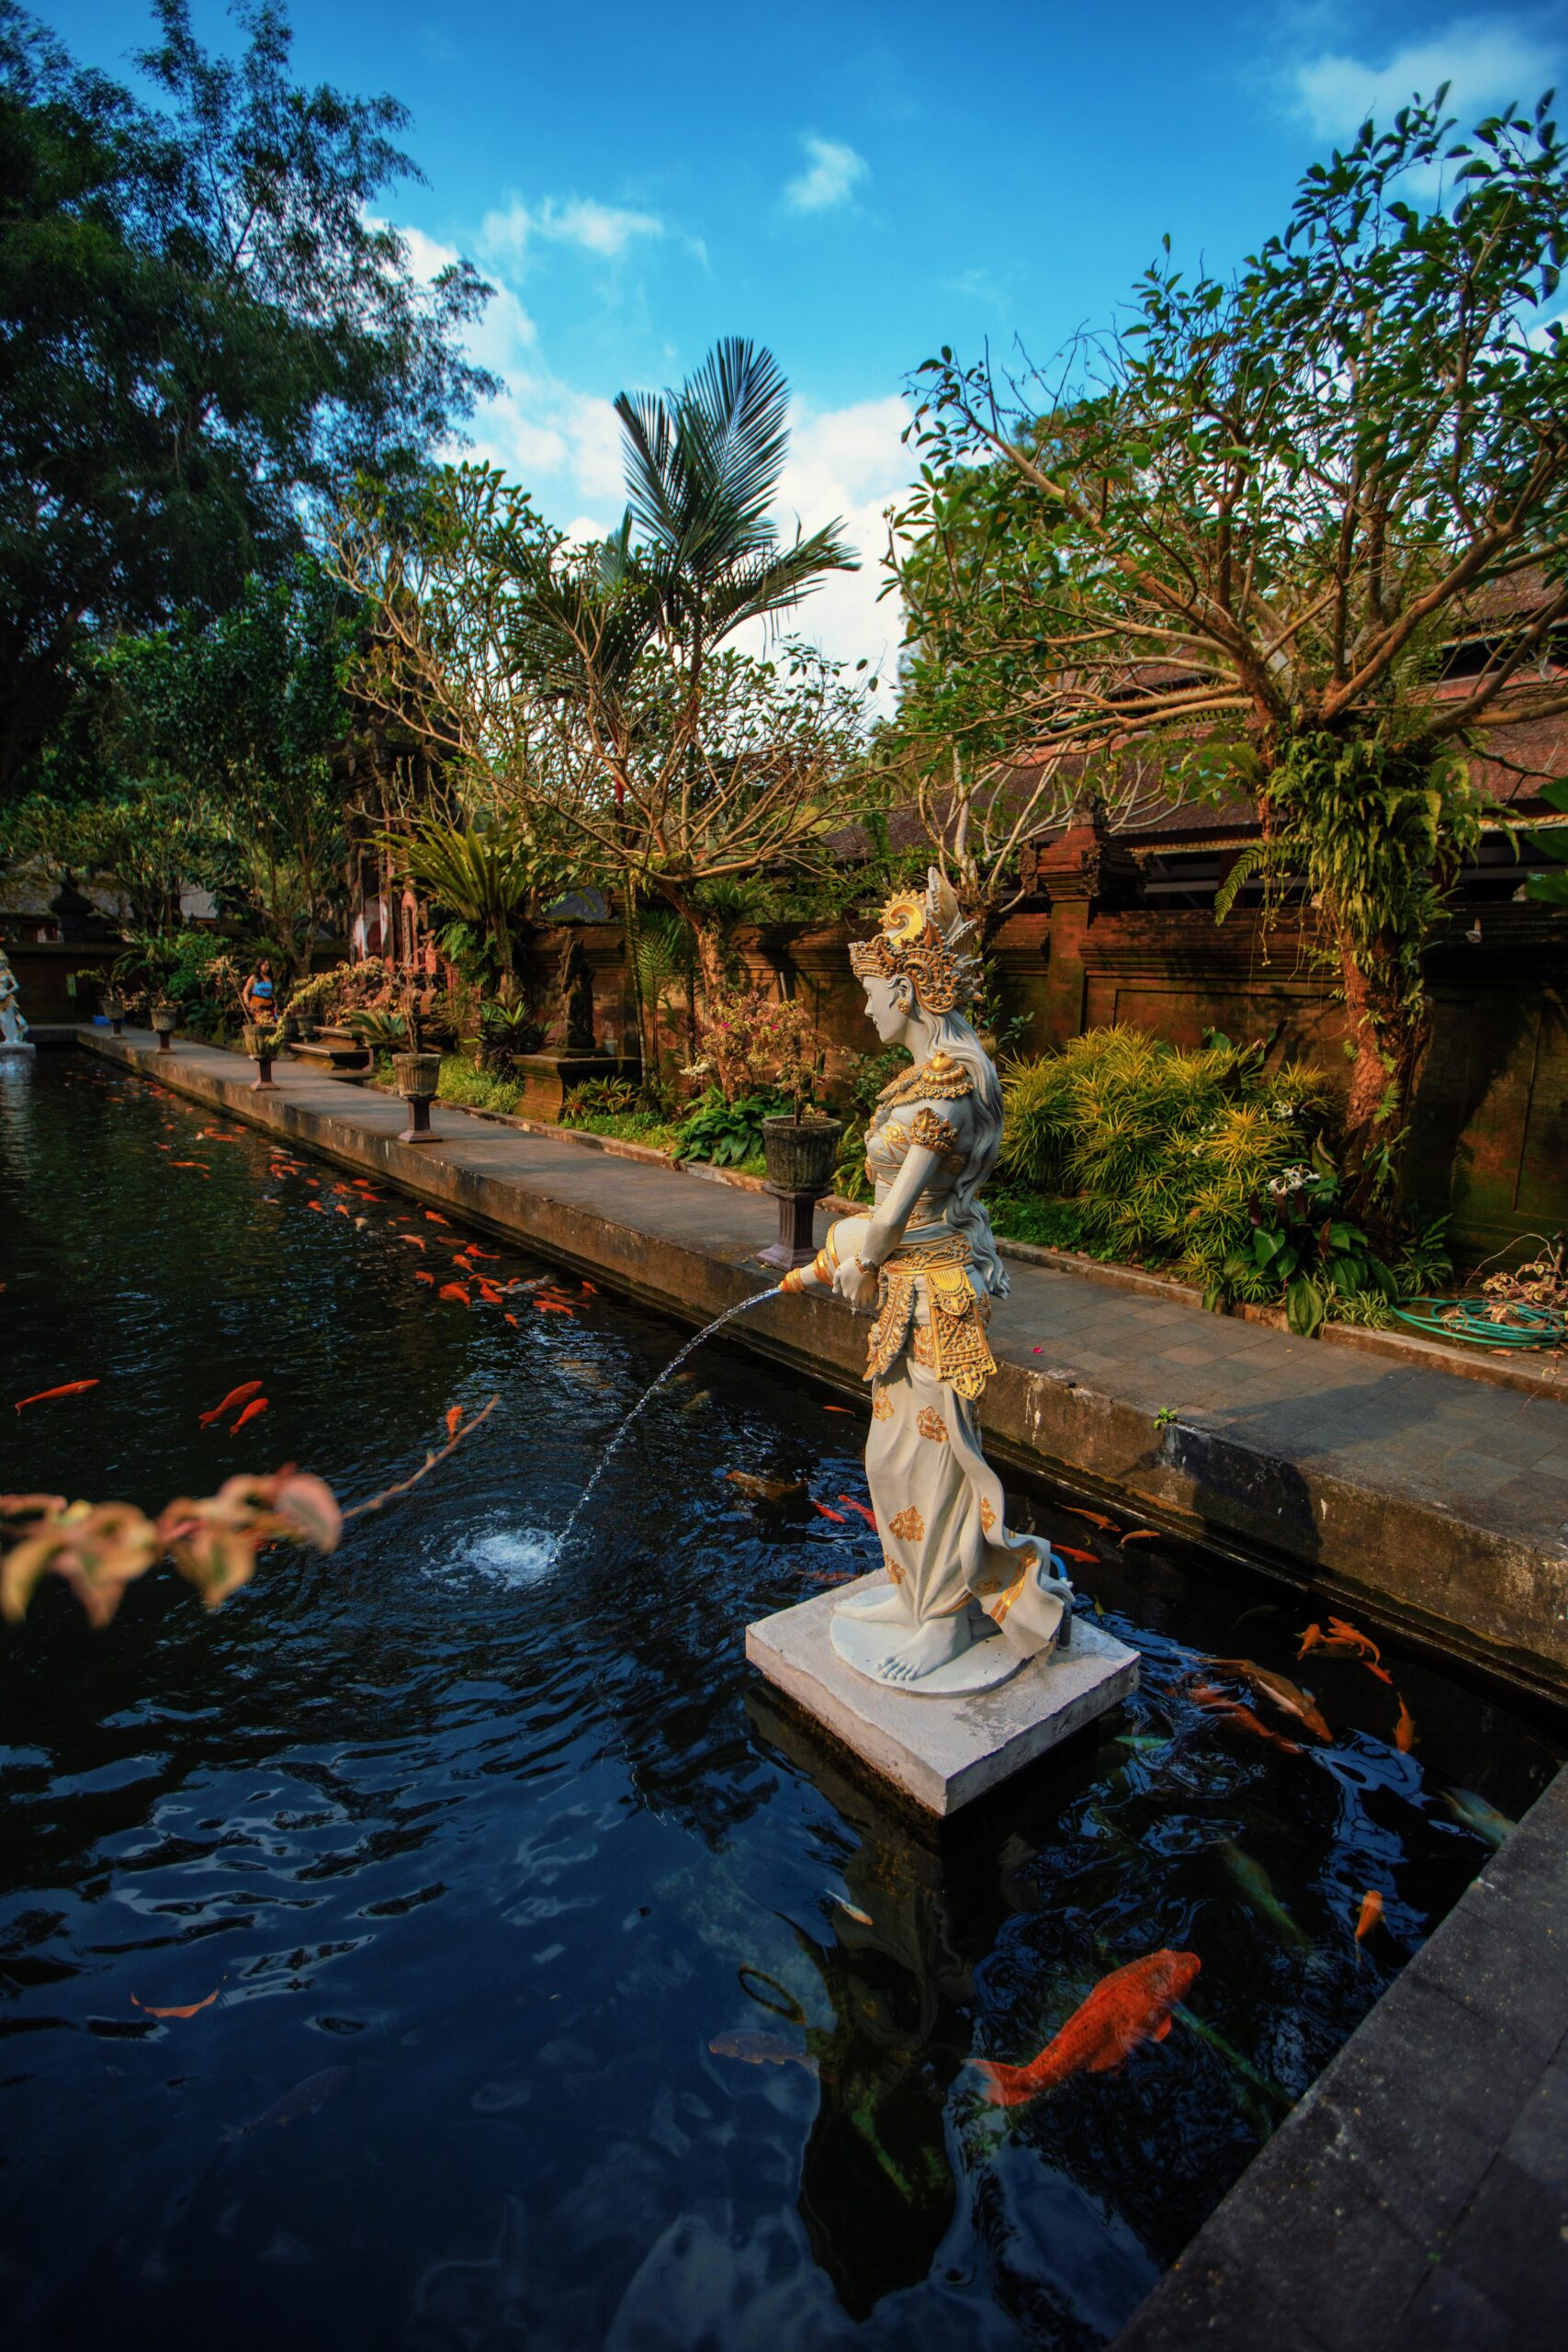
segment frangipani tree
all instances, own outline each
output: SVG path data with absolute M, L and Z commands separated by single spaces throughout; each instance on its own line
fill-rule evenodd
M 968 665 L 976 732 L 1083 765 L 1137 751 L 1215 788 L 1252 792 L 1264 821 L 1260 863 L 1305 882 L 1343 986 L 1354 1047 L 1348 1125 L 1364 1201 L 1391 1180 L 1428 1021 L 1420 953 L 1483 813 L 1465 756 L 1502 721 L 1568 709 L 1561 648 L 1568 610 L 1568 337 L 1551 313 L 1568 243 L 1568 159 L 1549 106 L 1495 116 L 1457 142 L 1441 90 L 1306 174 L 1286 228 L 1228 283 L 1159 264 L 1141 281 L 1131 322 L 1074 350 L 1055 380 L 1027 366 L 1015 380 L 943 354 L 922 370 L 922 483 L 902 515 L 899 568 L 914 639 Z M 1445 646 L 1485 601 L 1485 656 L 1477 671 L 1441 679 Z M 976 501 L 988 507 L 960 564 L 931 562 L 930 540 Z M 1427 193 L 1444 168 L 1454 181 L 1439 200 Z

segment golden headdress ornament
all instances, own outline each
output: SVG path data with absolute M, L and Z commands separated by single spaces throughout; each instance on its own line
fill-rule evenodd
M 980 990 L 981 974 L 978 957 L 963 951 L 960 944 L 974 927 L 963 916 L 953 891 L 938 869 L 929 868 L 926 889 L 897 891 L 882 908 L 879 931 L 871 939 L 851 944 L 849 954 L 853 971 L 859 978 L 906 977 L 924 1011 L 940 1015 L 964 1009 Z

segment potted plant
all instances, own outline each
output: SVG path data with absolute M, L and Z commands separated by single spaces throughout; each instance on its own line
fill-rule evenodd
M 118 1036 L 123 1034 L 123 1025 L 126 1008 L 124 1000 L 117 988 L 106 988 L 100 1001 L 100 1009 L 110 1023 L 112 1035 Z
M 157 1035 L 157 1050 L 161 1055 L 172 1051 L 171 1041 L 173 1033 L 179 1026 L 181 1019 L 181 1007 L 159 996 L 152 1004 L 151 1013 L 152 1024 Z
M 780 1203 L 779 1240 L 759 1255 L 765 1263 L 787 1269 L 808 1262 L 813 1255 L 813 1213 L 817 1200 L 829 1189 L 843 1122 L 813 1108 L 818 1069 L 807 1009 L 796 1000 L 773 998 L 759 989 L 713 999 L 705 1025 L 705 1046 L 716 1069 L 727 1102 L 765 1091 L 783 1098 L 789 1107 L 761 1119 L 768 1185 Z
M 272 1072 L 273 1056 L 280 1042 L 278 1024 L 246 1022 L 242 1032 L 244 1052 L 256 1062 L 258 1074 L 250 1091 L 276 1091 Z
M 430 1137 L 430 1106 L 438 1091 L 441 1064 L 439 1052 L 421 1050 L 420 989 L 414 974 L 406 976 L 401 990 L 408 1050 L 392 1055 L 393 1082 L 409 1105 L 410 1124 L 398 1139 L 405 1144 Z

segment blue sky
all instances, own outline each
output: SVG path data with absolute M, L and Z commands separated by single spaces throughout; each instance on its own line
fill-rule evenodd
M 885 506 L 906 479 L 901 390 L 907 373 L 943 341 L 967 354 L 1021 334 L 1039 355 L 1111 311 L 1169 232 L 1178 257 L 1225 267 L 1283 221 L 1298 174 L 1361 120 L 1450 78 L 1453 106 L 1472 115 L 1568 79 L 1568 9 L 1395 5 L 1169 5 L 1169 0 L 998 0 L 973 14 L 929 0 L 798 0 L 787 9 L 526 0 L 295 0 L 296 57 L 301 75 L 400 96 L 415 114 L 410 143 L 429 185 L 401 188 L 391 209 L 425 261 L 465 251 L 499 288 L 477 347 L 509 390 L 477 423 L 474 440 L 564 525 L 610 526 L 622 503 L 612 397 L 618 389 L 676 380 L 721 333 L 743 332 L 772 345 L 796 392 L 785 519 L 845 519 L 867 561 L 802 610 L 803 629 L 842 656 L 880 658 L 897 633 L 875 597 Z M 37 9 L 80 57 L 121 72 L 143 35 L 142 0 L 58 0 Z M 209 42 L 231 39 L 221 0 L 194 0 L 197 28 Z

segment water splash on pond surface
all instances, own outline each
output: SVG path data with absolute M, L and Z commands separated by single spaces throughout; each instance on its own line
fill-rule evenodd
M 696 1349 L 730 1320 L 781 1294 L 782 1285 L 776 1285 L 734 1305 L 705 1327 L 682 1348 L 630 1409 L 592 1474 L 561 1533 L 556 1553 L 563 1553 L 581 1515 L 628 1433 L 655 1395 L 664 1386 Z

